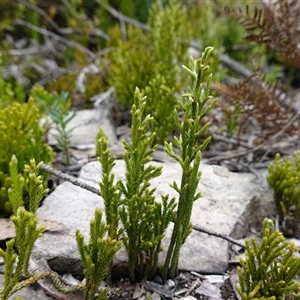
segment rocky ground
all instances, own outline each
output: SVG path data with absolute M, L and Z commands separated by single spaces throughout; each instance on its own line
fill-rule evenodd
M 202 177 L 198 189 L 204 197 L 195 202 L 191 221 L 195 228 L 182 248 L 179 264 L 180 273 L 178 277 L 168 281 L 163 285 L 159 276 L 152 281 L 143 280 L 140 284 L 131 285 L 126 278 L 127 259 L 123 248 L 114 259 L 113 276 L 116 282 L 110 293 L 112 299 L 144 299 L 147 295 L 154 299 L 182 298 L 187 299 L 229 299 L 237 297 L 234 288 L 237 281 L 235 270 L 239 255 L 243 253 L 243 248 L 225 239 L 229 236 L 243 245 L 244 238 L 250 235 L 259 237 L 263 217 L 271 217 L 276 215 L 271 191 L 266 181 L 266 169 L 245 173 L 230 172 L 225 166 L 207 164 L 204 159 L 201 167 Z M 103 208 L 103 200 L 99 195 L 63 180 L 52 177 L 53 181 L 58 184 L 46 198 L 38 211 L 38 217 L 41 223 L 46 224 L 47 229 L 41 238 L 37 241 L 32 255 L 31 268 L 37 270 L 52 270 L 73 284 L 83 279 L 81 266 L 75 240 L 75 230 L 79 229 L 88 240 L 89 222 L 93 217 L 95 207 Z M 100 165 L 95 159 L 95 136 L 100 127 L 106 132 L 111 150 L 119 158 L 114 169 L 117 179 L 124 179 L 124 162 L 121 157 L 122 149 L 115 128 L 110 119 L 101 107 L 79 111 L 71 126 L 76 128 L 73 135 L 74 146 L 72 152 L 75 163 L 64 171 L 77 175 L 81 181 L 97 189 L 100 178 Z M 157 196 L 168 193 L 173 196 L 177 195 L 169 186 L 169 183 L 180 180 L 180 169 L 177 163 L 168 158 L 164 152 L 160 150 L 155 153 L 153 164 L 163 166 L 163 174 L 152 182 Z M 23 300 L 40 299 L 83 299 L 79 293 L 65 295 L 58 293 L 50 281 L 40 281 L 37 285 L 22 290 L 16 295 L 21 295 Z M 0 224 L 0 241 L 13 236 L 12 225 L 8 219 Z M 170 236 L 172 224 L 168 229 L 163 244 L 166 249 Z M 212 236 L 210 232 L 218 234 L 222 237 Z M 50 135 L 49 142 L 55 144 Z M 4 263 L 0 261 L 0 272 Z M 0 286 L 4 276 L 0 275 Z M 195 230 L 198 225 L 201 231 Z M 161 259 L 166 254 L 162 252 Z

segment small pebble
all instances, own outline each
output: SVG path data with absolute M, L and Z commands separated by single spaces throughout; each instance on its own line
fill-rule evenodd
M 63 274 L 62 279 L 67 283 L 70 285 L 76 285 L 80 283 L 77 279 L 74 278 L 72 274 L 66 273 L 68 274 Z
M 161 285 L 163 285 L 163 281 L 161 277 L 159 275 L 155 275 L 155 276 L 152 281 Z
M 174 280 L 170 279 L 168 279 L 165 284 L 165 287 L 169 289 L 170 290 L 174 289 L 175 288 L 175 284 Z
M 153 293 L 151 293 L 150 298 L 151 296 L 151 300 L 161 300 L 161 298 L 159 294 L 155 292 Z

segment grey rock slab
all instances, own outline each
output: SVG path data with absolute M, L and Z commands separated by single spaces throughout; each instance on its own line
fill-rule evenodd
M 221 292 L 219 288 L 212 284 L 207 280 L 204 280 L 200 286 L 201 287 L 197 288 L 195 292 L 199 295 L 209 300 L 220 300 L 222 299 Z
M 186 297 L 182 297 L 178 298 L 179 297 L 175 298 L 174 296 L 174 299 L 187 300 L 197 300 L 197 298 L 192 296 L 184 296 Z
M 201 164 L 201 170 L 202 174 L 198 189 L 201 193 L 203 197 L 195 201 L 192 213 L 192 223 L 224 234 L 231 235 L 234 231 L 234 238 L 242 238 L 248 231 L 251 226 L 261 226 L 261 221 L 264 217 L 275 213 L 275 206 L 272 199 L 272 191 L 268 186 L 265 179 L 266 172 L 259 179 L 253 173 L 236 173 L 228 171 L 228 169 L 220 166 Z M 180 186 L 181 174 L 181 169 L 178 163 L 174 162 L 161 163 L 155 161 L 151 163 L 156 166 L 163 166 L 162 175 L 152 180 L 152 186 L 157 188 L 155 194 L 158 199 L 161 195 L 168 194 L 172 197 L 178 197 L 177 193 L 168 185 L 174 181 Z M 94 186 L 98 187 L 101 169 L 99 162 L 91 162 L 83 167 L 80 173 L 80 178 L 87 180 Z M 114 171 L 116 179 L 124 180 L 125 161 L 117 159 Z
M 265 182 L 250 173 L 233 173 L 222 167 L 202 164 L 202 177 L 198 189 L 202 193 L 203 197 L 194 203 L 191 222 L 195 225 L 199 225 L 213 231 L 229 235 L 235 233 L 235 238 L 239 238 L 248 232 L 248 227 L 252 225 L 252 220 L 261 222 L 262 218 L 273 213 L 272 198 Z M 65 272 L 82 272 L 75 240 L 75 232 L 78 228 L 84 235 L 87 241 L 89 232 L 89 222 L 93 217 L 95 207 L 104 208 L 102 198 L 86 190 L 65 182 L 44 200 L 43 206 L 38 209 L 38 218 L 64 223 L 65 231 L 56 233 L 46 232 L 36 243 L 33 255 L 45 257 L 54 270 Z M 222 273 L 228 268 L 228 242 L 223 240 L 194 230 L 188 238 L 181 250 L 179 264 L 181 270 L 195 271 L 209 273 Z M 168 193 L 172 196 L 177 197 L 177 193 L 168 185 L 173 181 L 180 183 L 181 170 L 177 163 L 169 162 L 164 164 L 153 161 L 154 165 L 163 166 L 163 174 L 152 181 L 152 186 L 156 188 L 156 195 L 158 199 L 164 194 Z M 82 167 L 80 178 L 96 188 L 101 177 L 100 170 L 100 163 L 92 162 Z M 124 179 L 124 172 L 125 164 L 123 160 L 117 160 L 114 170 L 117 179 Z M 123 250 L 115 257 L 115 264 L 121 269 L 126 267 L 126 255 Z M 169 242 L 172 228 L 172 223 L 167 231 L 163 244 L 165 250 Z M 163 252 L 160 259 L 164 258 L 166 252 Z M 268 210 L 260 208 L 269 206 Z
M 94 212 L 96 208 L 104 209 L 102 198 L 91 192 L 83 189 L 68 182 L 65 182 L 57 187 L 54 192 L 49 195 L 44 201 L 42 206 L 38 209 L 37 214 L 39 219 L 45 218 L 51 221 L 55 221 L 59 220 L 64 226 L 64 230 L 60 232 L 52 233 L 45 232 L 42 237 L 37 240 L 32 254 L 37 257 L 42 257 L 48 260 L 48 263 L 57 271 L 78 273 L 82 273 L 82 267 L 80 262 L 76 245 L 76 241 L 75 237 L 76 229 L 80 230 L 87 240 L 89 236 L 89 222 L 94 216 Z

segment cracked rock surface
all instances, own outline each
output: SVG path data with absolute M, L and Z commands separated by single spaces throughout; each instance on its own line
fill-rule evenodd
M 264 181 L 250 173 L 233 173 L 222 167 L 202 164 L 202 177 L 198 189 L 204 197 L 195 201 L 191 220 L 193 225 L 199 225 L 208 229 L 237 238 L 241 238 L 248 233 L 251 226 L 259 227 L 263 218 L 275 212 L 271 192 Z M 46 258 L 54 270 L 62 272 L 81 272 L 81 267 L 75 241 L 75 232 L 78 228 L 88 240 L 89 228 L 89 221 L 93 218 L 95 207 L 104 208 L 103 200 L 100 196 L 66 182 L 57 187 L 55 191 L 44 200 L 43 206 L 38 209 L 38 218 L 63 224 L 64 230 L 56 232 L 47 232 L 37 241 L 33 252 L 34 256 Z M 194 271 L 205 273 L 224 273 L 228 266 L 228 242 L 224 240 L 194 230 L 188 238 L 181 251 L 179 265 L 180 270 Z M 177 163 L 170 162 L 166 163 L 153 162 L 154 165 L 163 165 L 163 172 L 161 176 L 153 180 L 152 184 L 156 189 L 157 200 L 163 194 L 168 193 L 176 198 L 176 192 L 170 188 L 169 183 L 180 180 L 180 169 Z M 80 173 L 80 178 L 96 188 L 100 179 L 100 165 L 97 161 L 89 163 L 83 167 Z M 119 270 L 126 268 L 126 256 L 124 250 L 121 250 L 116 257 L 114 266 Z M 123 160 L 117 160 L 114 171 L 117 179 L 123 179 L 125 165 Z M 171 233 L 172 223 L 167 230 L 163 245 L 166 250 Z M 166 254 L 162 252 L 161 259 Z

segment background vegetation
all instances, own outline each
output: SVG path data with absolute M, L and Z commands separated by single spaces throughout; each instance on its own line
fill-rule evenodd
M 151 139 L 145 139 L 143 148 L 147 154 L 151 154 L 147 147 L 166 142 L 167 152 L 181 164 L 185 173 L 194 178 L 179 189 L 174 182 L 173 186 L 183 199 L 187 194 L 192 201 L 200 195 L 193 195 L 200 176 L 193 171 L 189 159 L 195 159 L 196 166 L 200 166 L 201 152 L 212 136 L 210 163 L 222 161 L 228 152 L 237 162 L 236 170 L 262 165 L 279 150 L 284 154 L 290 154 L 290 140 L 299 139 L 299 104 L 295 93 L 299 87 L 299 74 L 300 62 L 298 32 L 300 7 L 296 1 L 275 1 L 269 4 L 250 1 L 234 1 L 226 3 L 229 7 L 224 7 L 223 1 L 178 1 L 106 0 L 102 1 L 62 0 L 47 2 L 40 0 L 0 1 L 2 16 L 0 23 L 0 163 L 0 217 L 10 216 L 12 212 L 25 224 L 27 214 L 11 204 L 10 197 L 23 200 L 16 206 L 24 205 L 26 209 L 34 213 L 45 191 L 38 169 L 32 161 L 51 163 L 54 155 L 45 138 L 49 124 L 40 124 L 40 118 L 47 114 L 56 126 L 59 148 L 64 154 L 67 165 L 71 164 L 70 153 L 72 130 L 66 130 L 67 123 L 71 121 L 78 109 L 92 106 L 91 98 L 114 86 L 116 93 L 116 100 L 113 105 L 117 126 L 125 122 L 130 125 L 132 119 L 124 113 L 130 109 L 134 101 L 133 92 L 137 85 L 140 89 L 139 99 L 143 99 L 143 111 L 154 116 L 151 123 L 138 119 L 145 127 L 132 126 L 133 132 L 152 132 Z M 299 217 L 299 158 L 297 152 L 292 161 L 280 160 L 279 154 L 269 169 L 269 184 L 275 188 L 275 199 L 281 218 L 285 219 L 291 207 L 295 207 L 297 220 Z M 105 276 L 113 255 L 119 247 L 116 231 L 112 240 L 102 240 L 106 231 L 112 231 L 101 222 L 101 215 L 97 210 L 90 231 L 97 223 L 101 228 L 93 233 L 87 245 L 77 231 L 77 241 L 82 260 L 91 260 L 96 267 L 103 265 L 94 249 L 104 253 L 105 245 L 114 244 L 113 252 L 106 252 L 108 262 L 103 266 L 103 274 L 94 282 L 95 270 L 89 262 L 85 266 L 85 276 L 90 276 L 87 282 L 86 299 L 93 298 L 98 283 Z M 260 277 L 249 287 L 245 282 L 261 273 L 250 268 L 247 274 L 247 263 L 252 264 L 260 253 L 254 253 L 244 264 L 245 273 L 240 272 L 240 294 L 246 299 L 258 292 L 263 282 Z M 13 252 L 14 241 L 7 244 L 7 252 L 0 252 L 3 257 L 8 253 L 11 258 L 10 273 L 16 283 L 22 271 L 26 276 L 29 255 L 35 240 L 42 232 L 34 223 L 31 231 L 36 233 L 20 266 L 14 274 L 12 266 L 16 257 Z M 22 167 L 31 162 L 41 193 L 32 210 L 29 200 L 34 189 L 23 188 L 22 181 L 26 174 Z M 194 75 L 192 66 L 188 66 L 189 55 L 199 59 L 200 53 L 208 46 L 214 46 L 214 55 L 205 57 L 205 63 L 211 67 L 210 72 L 215 74 L 213 83 L 205 73 L 206 67 L 202 62 Z M 205 89 L 201 92 L 196 88 L 180 98 L 180 92 L 187 87 L 187 79 L 180 70 L 183 63 L 193 76 L 200 70 L 199 82 L 204 82 Z M 169 271 L 172 277 L 176 274 L 179 249 L 190 231 L 187 218 L 187 223 L 181 221 L 177 228 L 184 224 L 185 230 L 175 236 L 179 242 Z M 214 110 L 209 114 L 215 102 L 203 111 L 197 107 L 195 99 L 202 99 L 202 104 L 209 100 L 210 87 L 219 99 Z M 178 156 L 168 142 L 175 135 L 177 149 L 182 157 Z M 125 225 L 132 210 L 127 213 L 125 207 L 120 217 Z M 134 153 L 141 149 L 124 142 L 125 149 Z M 128 234 L 127 250 L 131 252 L 129 245 L 137 236 Z M 150 204 L 156 203 L 150 191 L 145 189 Z M 191 204 L 183 214 L 177 213 L 182 221 L 191 210 Z M 273 237 L 267 229 L 264 233 L 268 243 Z M 10 163 L 13 154 L 17 157 L 12 171 Z M 280 283 L 276 295 L 285 292 Z M 247 246 L 249 251 L 257 246 L 254 242 Z M 133 279 L 137 267 L 133 265 L 131 272 Z M 121 194 L 111 186 L 117 199 Z M 111 171 L 112 162 L 107 160 L 107 168 Z M 126 188 L 120 184 L 122 192 L 126 195 Z M 144 169 L 138 160 L 134 165 Z M 163 233 L 159 232 L 155 238 L 160 239 Z M 102 149 L 108 147 L 102 139 Z M 129 200 L 136 199 L 129 192 Z M 11 293 L 2 289 L 7 297 Z M 149 248 L 160 245 L 158 241 Z M 170 222 L 171 210 L 166 221 Z M 148 180 L 140 183 L 148 186 Z M 289 276 L 292 284 L 293 271 Z M 16 245 L 21 244 L 16 236 Z M 188 183 L 193 184 L 190 192 Z M 187 99 L 195 102 L 184 103 Z M 106 181 L 111 184 L 111 176 Z M 283 243 L 280 248 L 289 246 Z M 137 115 L 142 112 L 133 110 Z M 243 284 L 243 275 L 247 279 Z M 283 175 L 288 177 L 284 182 Z
M 51 118 L 57 131 L 56 137 L 59 148 L 64 154 L 66 166 L 70 164 L 71 130 L 67 131 L 66 126 L 75 115 L 75 110 L 92 106 L 91 98 L 114 86 L 117 100 L 113 103 L 113 117 L 117 125 L 132 124 L 128 113 L 133 102 L 133 93 L 137 85 L 143 95 L 147 95 L 145 113 L 154 116 L 147 129 L 156 133 L 152 143 L 162 144 L 178 133 L 174 120 L 174 111 L 179 93 L 187 87 L 187 78 L 181 71 L 182 64 L 189 66 L 189 55 L 197 58 L 206 46 L 214 46 L 214 52 L 208 62 L 214 77 L 211 87 L 214 96 L 219 96 L 219 100 L 213 112 L 201 120 L 201 125 L 211 122 L 209 130 L 197 143 L 202 143 L 207 136 L 212 135 L 212 142 L 208 149 L 215 155 L 207 161 L 217 163 L 222 161 L 224 151 L 230 151 L 235 159 L 231 160 L 231 167 L 235 170 L 248 170 L 248 166 L 265 166 L 278 150 L 279 145 L 282 154 L 291 154 L 288 139 L 293 141 L 299 135 L 297 98 L 294 93 L 299 86 L 298 73 L 300 62 L 296 29 L 298 25 L 297 13 L 300 9 L 296 2 L 276 1 L 270 6 L 258 1 L 238 1 L 226 2 L 227 8 L 222 1 L 160 1 L 108 0 L 104 1 L 60 0 L 54 2 L 17 0 L 12 2 L 2 1 L 0 6 L 3 16 L 0 22 L 0 134 L 4 145 L 1 150 L 0 171 L 0 213 L 3 217 L 11 213 L 7 196 L 9 185 L 8 166 L 12 153 L 17 155 L 20 168 L 32 158 L 50 163 L 53 157 L 45 136 L 51 124 L 40 125 L 39 120 L 45 113 Z M 182 117 L 182 110 L 175 113 Z

